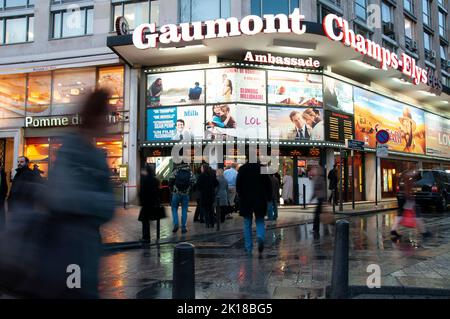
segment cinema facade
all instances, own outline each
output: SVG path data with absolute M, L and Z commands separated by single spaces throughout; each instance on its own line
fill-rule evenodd
M 311 202 L 312 185 L 309 175 L 310 168 L 320 163 L 328 172 L 336 162 L 341 169 L 344 201 L 371 201 L 391 198 L 395 197 L 396 184 L 400 173 L 410 168 L 437 168 L 450 170 L 450 119 L 432 107 L 436 104 L 450 102 L 450 90 L 438 84 L 431 71 L 407 54 L 394 52 L 350 30 L 347 21 L 332 14 L 324 18 L 323 24 L 307 22 L 297 9 L 289 17 L 284 15 L 246 16 L 239 21 L 235 18 L 162 26 L 157 30 L 155 24 L 143 24 L 127 35 L 126 28 L 119 28 L 118 35 L 109 37 L 108 46 L 130 67 L 132 74 L 129 96 L 136 99 L 137 110 L 130 113 L 130 128 L 136 127 L 137 150 L 136 171 L 130 170 L 131 184 L 138 183 L 138 168 L 149 162 L 154 165 L 160 178 L 166 180 L 173 166 L 173 147 L 188 140 L 193 170 L 198 166 L 206 147 L 213 145 L 221 150 L 212 164 L 219 167 L 244 160 L 246 150 L 254 144 L 263 145 L 277 158 L 281 179 L 292 177 L 294 182 L 294 203 Z M 376 132 L 383 129 L 389 132 L 389 156 L 376 159 Z M 364 148 L 350 150 L 345 140 L 364 141 Z

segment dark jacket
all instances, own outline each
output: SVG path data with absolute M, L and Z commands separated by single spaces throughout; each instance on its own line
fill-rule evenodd
M 276 202 L 279 202 L 280 196 L 280 182 L 276 176 L 272 175 L 270 175 L 270 177 L 272 188 L 272 200 Z
M 331 169 L 328 174 L 329 186 L 329 190 L 333 190 L 337 188 L 338 181 L 337 172 L 335 168 Z
M 272 184 L 269 175 L 265 174 L 261 174 L 261 165 L 256 163 L 246 163 L 239 169 L 236 184 L 236 188 L 239 199 L 240 215 L 246 217 L 250 217 L 254 212 L 257 217 L 264 217 L 267 212 L 267 202 L 272 199 Z
M 142 176 L 141 181 L 139 196 L 141 208 L 138 220 L 141 221 L 153 220 L 157 219 L 156 216 L 156 208 L 160 206 L 160 189 L 159 187 L 160 183 L 154 174 L 149 173 L 146 175 Z
M 12 212 L 19 211 L 23 209 L 33 209 L 38 199 L 38 195 L 42 190 L 42 180 L 38 178 L 34 171 L 27 167 L 17 168 L 16 173 L 13 179 L 11 188 L 8 199 L 8 211 Z
M 8 187 L 6 178 L 6 174 L 3 168 L 1 168 L 0 171 L 0 203 L 4 203 L 5 200 L 8 192 Z
M 218 182 L 215 176 L 209 171 L 208 172 L 202 173 L 200 175 L 197 182 L 197 188 L 199 192 L 200 198 L 200 205 L 203 207 L 213 206 L 215 199 L 215 192 L 217 185 L 218 187 Z

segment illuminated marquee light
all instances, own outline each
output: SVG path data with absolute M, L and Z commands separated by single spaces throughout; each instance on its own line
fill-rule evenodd
M 397 54 L 364 37 L 350 29 L 348 21 L 334 14 L 328 14 L 323 21 L 323 28 L 327 37 L 334 41 L 339 41 L 353 48 L 358 52 L 364 55 L 366 55 L 380 62 L 380 67 L 385 70 L 389 67 L 396 69 L 401 68 L 401 72 L 413 79 L 414 84 L 428 83 L 428 77 L 427 70 L 423 69 L 416 65 L 416 60 L 403 52 L 400 58 Z M 334 26 L 335 22 L 339 31 L 336 35 Z
M 221 38 L 244 35 L 255 35 L 261 33 L 294 33 L 300 35 L 306 33 L 306 27 L 302 23 L 305 18 L 297 8 L 288 16 L 284 14 L 273 15 L 269 14 L 262 16 L 250 15 L 245 17 L 240 21 L 234 17 L 223 19 L 204 21 L 205 29 L 202 22 L 182 23 L 178 26 L 174 24 L 167 24 L 162 26 L 157 33 L 155 23 L 147 23 L 139 25 L 133 32 L 133 42 L 136 48 L 143 49 L 156 48 L 158 42 L 164 44 L 177 43 L 181 41 L 188 42 L 198 40 Z M 276 27 L 276 21 L 277 19 L 280 24 Z M 266 24 L 264 29 L 264 20 Z

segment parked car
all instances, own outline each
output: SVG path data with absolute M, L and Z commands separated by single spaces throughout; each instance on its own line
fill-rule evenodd
M 410 171 L 404 172 L 401 174 L 397 188 L 397 197 L 399 208 L 403 207 L 405 200 L 405 183 L 404 179 L 406 175 L 409 178 L 413 178 L 411 192 L 415 199 L 417 204 L 424 206 L 428 206 L 430 205 L 435 206 L 437 210 L 442 211 L 446 210 L 450 201 L 450 174 L 442 170 L 433 169 L 433 170 L 422 169 L 420 170 Z

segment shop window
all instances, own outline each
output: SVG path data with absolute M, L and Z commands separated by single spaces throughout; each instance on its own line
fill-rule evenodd
M 180 22 L 190 22 L 210 20 L 220 18 L 226 18 L 230 17 L 231 13 L 231 7 L 230 0 L 180 0 Z
M 111 99 L 109 101 L 111 108 L 115 110 L 119 110 L 123 109 L 124 83 L 124 70 L 123 66 L 116 66 L 112 67 L 104 67 L 99 69 L 98 74 L 98 86 L 109 91 L 111 95 Z
M 93 8 L 83 8 L 74 11 L 70 10 L 66 10 L 56 11 L 52 12 L 52 38 L 54 39 L 87 35 L 93 34 Z
M 109 137 L 101 138 L 96 138 L 95 140 L 97 148 L 101 149 L 105 151 L 108 165 L 113 178 L 118 180 L 119 172 L 119 168 L 122 163 L 122 158 L 123 138 L 120 136 L 113 136 Z
M 118 17 L 124 16 L 128 22 L 130 30 L 134 29 L 139 25 L 143 23 L 154 23 L 159 24 L 159 1 L 151 1 L 148 0 L 144 1 L 113 1 L 113 12 L 112 31 L 115 27 L 115 22 Z
M 49 151 L 50 143 L 48 137 L 41 138 L 27 138 L 26 142 L 24 155 L 30 160 L 30 169 L 37 169 L 41 170 L 44 177 L 48 176 L 49 162 Z
M 96 68 L 84 68 L 82 69 L 76 69 L 58 70 L 54 72 L 53 89 L 52 110 L 51 108 L 52 115 L 75 114 L 86 95 L 94 91 L 95 90 L 96 76 Z
M 32 42 L 34 39 L 34 16 L 22 16 L 18 17 L 7 17 L 0 20 L 0 45 L 21 43 Z
M 18 74 L 16 75 L 0 75 L 0 118 L 5 118 L 20 117 L 25 115 L 25 98 L 26 74 Z
M 299 5 L 299 0 L 281 0 L 277 1 L 265 0 L 251 0 L 251 11 L 253 15 L 263 16 L 265 14 L 277 14 L 282 13 L 287 15 L 291 13 L 295 8 L 299 8 L 300 4 Z
M 33 116 L 36 115 L 49 115 L 50 111 L 51 87 L 51 72 L 39 72 L 37 73 L 32 73 L 28 75 L 27 105 L 27 115 Z

